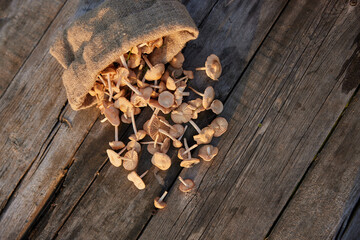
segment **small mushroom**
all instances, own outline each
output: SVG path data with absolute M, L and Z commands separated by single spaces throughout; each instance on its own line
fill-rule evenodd
M 190 192 L 193 188 L 194 190 L 195 184 L 191 179 L 183 179 L 183 178 L 179 176 L 178 179 L 180 180 L 181 184 L 179 186 L 179 190 L 185 193 L 188 192 Z
M 125 144 L 121 141 L 111 141 L 113 142 L 109 142 L 110 147 L 114 150 L 119 150 L 125 147 Z
M 127 150 L 129 151 L 133 149 L 138 153 L 141 151 L 141 145 L 136 141 L 129 141 L 126 147 Z
M 192 110 L 193 111 L 192 114 L 192 119 L 196 119 L 198 118 L 198 114 L 206 109 L 204 108 L 202 103 L 202 99 L 198 98 L 195 99 L 188 102 L 189 106 Z
M 189 158 L 191 159 L 186 159 L 182 161 L 181 160 L 180 166 L 186 168 L 190 168 L 199 163 L 200 163 L 200 160 L 196 158 Z
M 201 132 L 197 135 L 196 135 L 193 137 L 195 141 L 196 141 L 198 145 L 205 144 L 206 144 L 210 143 L 214 135 L 215 131 L 210 127 L 206 127 L 201 130 Z
M 119 126 L 120 124 L 120 120 L 119 115 L 120 113 L 118 109 L 114 107 L 115 106 L 111 103 L 109 103 L 103 102 L 103 112 L 107 120 L 114 126 Z
M 197 94 L 201 96 L 202 96 L 203 100 L 203 105 L 205 109 L 208 109 L 213 101 L 215 97 L 215 92 L 213 88 L 214 87 L 209 86 L 205 89 L 204 93 L 201 93 L 191 87 L 188 87 Z
M 162 129 L 157 130 L 159 131 L 159 133 L 163 134 L 170 138 L 173 142 L 173 146 L 176 148 L 180 148 L 182 145 L 182 144 L 179 140 L 175 138 L 170 134 L 166 131 Z
M 192 111 L 189 107 L 187 103 L 182 103 L 177 109 L 172 111 L 171 114 L 171 118 L 174 122 L 179 124 L 184 123 L 190 122 L 188 121 L 191 120 L 192 115 Z
M 223 110 L 223 105 L 221 101 L 216 99 L 217 100 L 215 100 L 211 103 L 210 108 L 215 114 L 219 115 Z
M 145 188 L 145 184 L 142 179 L 146 174 L 149 171 L 144 172 L 140 177 L 135 171 L 133 171 L 129 173 L 127 177 L 129 181 L 133 182 L 136 187 L 140 190 L 146 189 Z
M 178 54 L 174 56 L 172 60 L 169 62 L 171 66 L 178 69 L 178 68 L 182 68 L 183 63 L 185 60 L 184 56 L 180 51 Z
M 128 69 L 122 68 L 120 68 L 116 71 L 118 71 L 120 76 L 118 80 L 117 81 L 117 85 L 124 84 L 130 88 L 130 89 L 136 93 L 136 94 L 141 95 L 141 93 L 136 87 L 131 84 L 128 78 L 128 77 L 130 73 Z
M 151 154 L 153 155 L 154 154 L 157 152 L 160 152 L 160 147 L 161 149 L 160 145 L 157 145 L 157 143 L 154 147 L 154 144 L 148 144 L 147 147 L 147 151 Z
M 211 161 L 218 153 L 218 148 L 211 145 L 204 145 L 199 149 L 198 156 L 200 157 L 205 161 Z
M 156 166 L 157 167 L 162 170 L 166 170 L 170 168 L 171 164 L 171 160 L 169 156 L 164 153 L 156 152 L 153 156 L 151 160 L 152 164 Z
M 164 72 L 165 71 L 165 67 L 164 64 L 160 63 L 153 66 L 147 58 L 147 57 L 143 55 L 143 58 L 150 69 L 145 73 L 145 79 L 151 81 L 159 80 Z
M 137 152 L 133 149 L 132 150 L 125 153 L 124 157 L 122 157 L 120 158 L 124 161 L 123 164 L 124 169 L 131 171 L 135 169 L 137 167 L 138 163 L 138 156 Z
M 136 94 L 136 93 L 131 96 L 130 101 L 131 102 L 133 106 L 138 107 L 146 107 L 150 99 L 151 95 L 153 91 L 154 90 L 150 87 L 146 87 L 139 90 L 141 93 L 141 95 Z
M 222 134 L 226 132 L 228 127 L 228 123 L 226 119 L 222 117 L 218 117 L 214 119 L 209 126 L 211 128 L 214 130 L 214 136 L 217 137 L 221 136 Z
M 194 75 L 193 71 L 189 70 L 183 70 L 184 75 L 188 77 L 190 79 L 194 79 Z
M 137 141 L 141 140 L 146 137 L 147 134 L 145 130 L 141 130 L 137 131 L 137 134 L 133 134 L 129 136 L 129 139 L 133 141 Z
M 159 197 L 156 197 L 154 200 L 154 206 L 159 209 L 161 209 L 165 208 L 167 204 L 164 202 L 163 201 L 168 192 L 166 190 L 159 199 Z
M 179 138 L 184 133 L 185 129 L 181 124 L 174 124 L 170 129 L 169 133 L 176 138 Z
M 205 70 L 208 77 L 209 77 L 214 80 L 218 80 L 222 72 L 222 69 L 221 64 L 219 59 L 215 54 L 211 54 L 207 59 L 205 63 L 205 67 L 197 68 L 195 69 L 198 70 Z
M 185 156 L 184 151 L 185 153 L 185 148 L 181 148 L 178 150 L 178 154 L 177 155 L 179 159 L 183 160 L 184 158 L 184 154 Z
M 131 118 L 126 116 L 125 112 L 124 114 L 121 115 L 121 121 L 126 124 L 128 124 L 132 123 Z
M 159 104 L 165 108 L 170 108 L 174 103 L 174 95 L 168 91 L 164 91 L 160 93 L 158 99 Z
M 161 144 L 160 150 L 161 152 L 166 154 L 168 151 L 170 147 L 170 138 L 165 138 L 164 142 Z
M 110 149 L 107 149 L 106 151 L 108 156 L 111 163 L 112 164 L 116 167 L 120 167 L 122 163 L 122 160 L 120 155 L 114 151 Z
M 146 122 L 145 123 L 143 127 L 143 128 L 154 141 L 157 137 L 158 138 L 157 141 L 162 142 L 163 142 L 166 137 L 166 136 L 160 133 L 158 129 L 162 129 L 166 131 L 169 129 L 166 125 L 159 121 L 162 117 L 159 116 L 155 116 L 152 121 L 151 120 L 151 119 Z M 151 123 L 149 122 L 151 121 Z

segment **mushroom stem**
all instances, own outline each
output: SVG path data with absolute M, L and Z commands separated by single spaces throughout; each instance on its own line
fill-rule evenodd
M 149 125 L 150 127 L 152 123 L 154 118 L 159 112 L 160 110 L 157 108 L 155 108 L 155 109 L 152 116 L 151 117 L 149 121 L 148 127 Z
M 120 57 L 121 62 L 124 68 L 125 67 L 127 70 L 128 68 L 128 67 L 125 59 L 123 54 L 121 54 Z
M 107 77 L 109 92 L 109 101 L 110 103 L 112 98 L 113 92 L 113 90 L 111 86 L 110 74 L 108 72 Z
M 187 187 L 189 187 L 189 185 L 185 182 L 183 178 L 179 176 L 178 178 L 182 184 L 183 184 Z
M 162 120 L 163 119 L 159 119 L 159 121 L 163 123 L 165 125 L 172 129 L 172 130 L 176 131 L 177 129 L 167 122 Z
M 126 147 L 125 147 L 118 153 L 119 157 L 126 149 Z
M 166 196 L 168 192 L 166 190 L 159 199 L 158 202 L 162 202 Z
M 154 67 L 153 66 L 146 56 L 144 55 L 142 56 L 146 63 L 148 65 L 150 69 Z
M 106 117 L 99 122 L 103 123 L 106 122 L 108 119 Z
M 142 95 L 143 94 L 128 81 L 129 80 L 124 79 L 124 81 L 123 82 L 133 91 L 138 95 Z
M 182 96 L 189 96 L 190 94 L 190 92 L 184 92 L 183 91 Z
M 207 154 L 210 155 L 211 154 L 210 147 L 209 145 L 207 148 Z
M 184 142 L 185 150 L 186 152 L 189 148 L 186 138 L 184 138 Z M 188 151 L 188 159 L 191 159 L 191 153 L 192 152 Z
M 187 80 L 188 80 L 188 76 L 185 76 L 179 79 L 176 79 L 178 80 L 174 82 L 175 84 L 184 80 L 186 81 Z M 186 80 L 185 80 L 185 79 L 186 79 Z
M 144 46 L 145 46 L 149 45 L 147 43 L 143 43 L 139 45 L 138 44 L 138 48 L 140 48 Z
M 161 133 L 167 136 L 174 141 L 179 141 L 177 139 L 172 136 L 166 131 L 162 129 L 157 130 L 160 132 L 158 133 Z
M 115 141 L 116 141 L 120 140 L 118 138 L 118 125 L 116 125 L 115 128 Z
M 147 174 L 149 170 L 146 170 L 146 171 L 138 177 L 142 178 Z
M 201 130 L 194 121 L 190 119 L 189 122 L 195 129 L 200 135 L 201 131 Z
M 180 141 L 184 135 L 188 127 L 188 125 L 186 125 L 184 129 L 184 130 L 183 134 L 177 139 Z
M 189 152 L 195 148 L 198 147 L 198 144 L 195 144 L 193 145 L 189 148 L 184 151 L 183 154 L 183 155 Z
M 106 84 L 104 80 L 101 75 L 98 75 L 99 80 L 100 79 L 104 86 L 106 86 Z
M 137 135 L 137 130 L 135 121 L 134 116 L 134 110 L 131 111 L 131 116 L 132 124 L 135 136 Z
M 206 67 L 199 67 L 194 70 L 200 71 L 198 70 L 206 70 Z
M 154 144 L 154 148 L 156 148 L 156 146 L 159 136 L 159 134 L 157 134 L 155 138 Z
M 133 159 L 124 157 L 120 157 L 121 160 L 126 161 L 135 161 Z
M 139 142 L 142 144 L 153 144 L 156 142 L 152 141 L 147 141 L 149 142 Z M 164 144 L 160 142 L 158 142 L 155 144 L 162 145 Z
M 189 86 L 189 90 L 190 89 L 195 93 L 202 97 L 204 97 L 204 95 L 205 94 L 201 93 L 193 88 Z

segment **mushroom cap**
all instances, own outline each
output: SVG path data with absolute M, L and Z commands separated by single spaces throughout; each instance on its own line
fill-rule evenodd
M 182 183 L 180 183 L 179 188 L 179 190 L 186 193 L 186 192 L 190 192 L 195 186 L 195 183 L 190 179 L 184 179 L 185 183 L 189 186 L 188 187 L 186 186 Z
M 145 82 L 140 81 L 142 80 L 137 79 L 137 85 L 140 89 L 144 88 L 149 87 L 150 84 Z
M 204 145 L 199 149 L 198 156 L 200 157 L 205 161 L 211 161 L 218 153 L 218 148 L 211 145 Z
M 127 77 L 128 77 L 130 73 L 129 70 L 124 67 L 120 67 L 116 69 L 117 73 L 115 76 L 116 80 L 115 81 L 117 84 L 120 80 L 120 86 L 125 86 L 125 84 L 123 80 L 123 79 L 127 79 Z
M 165 114 L 166 114 L 170 113 L 171 109 L 170 108 L 166 108 L 161 105 L 160 105 L 158 101 L 154 99 L 150 99 L 148 103 L 150 107 L 155 108 L 157 108 Z
M 182 66 L 185 60 L 184 56 L 180 51 L 178 54 L 174 56 L 172 60 L 169 62 L 172 67 L 177 68 L 182 68 Z
M 200 160 L 197 158 L 191 158 L 189 159 L 183 159 L 185 160 L 181 161 L 180 166 L 186 168 L 190 168 L 199 163 L 200 163 Z
M 223 110 L 223 103 L 219 100 L 216 99 L 211 103 L 210 108 L 215 114 L 219 115 Z
M 159 133 L 159 129 L 164 129 L 162 130 L 168 131 L 169 129 L 170 128 L 160 121 L 159 122 L 159 118 L 161 118 L 165 120 L 163 117 L 159 116 L 155 116 L 152 122 L 151 126 L 149 126 L 149 120 L 144 123 L 143 128 L 153 140 L 155 140 L 157 135 L 158 135 L 158 141 L 162 143 L 167 136 L 163 134 Z
M 185 129 L 183 125 L 179 124 L 174 124 L 172 127 L 174 128 L 170 128 L 169 133 L 169 134 L 175 138 L 178 138 L 184 133 Z
M 172 91 L 175 91 L 177 87 L 175 83 L 175 80 L 171 77 L 169 76 L 166 80 L 166 88 Z
M 209 126 L 210 127 L 213 129 L 214 129 L 214 136 L 217 137 L 221 136 L 222 134 L 226 132 L 228 127 L 228 123 L 226 119 L 222 117 L 218 117 L 214 119 Z
M 170 75 L 168 70 L 166 70 L 163 74 L 160 80 L 166 82 L 167 79 Z
M 119 110 L 114 107 L 113 104 L 111 104 L 106 106 L 105 106 L 104 110 L 104 114 L 105 116 L 108 120 L 113 126 L 119 126 L 120 124 L 120 119 L 119 114 L 120 114 Z
M 99 73 L 104 76 L 105 75 L 109 74 L 111 75 L 115 75 L 117 73 L 116 69 L 112 66 L 108 66 L 110 67 L 107 67 Z
M 170 168 L 171 164 L 171 160 L 169 156 L 164 153 L 156 152 L 153 156 L 151 160 L 152 164 L 156 166 L 157 167 L 162 170 L 166 170 Z
M 202 99 L 203 107 L 206 109 L 208 109 L 213 101 L 215 97 L 215 92 L 212 86 L 208 86 L 205 90 L 204 92 L 203 101 Z
M 183 73 L 183 69 L 181 68 L 175 68 L 170 65 L 167 68 L 167 69 L 169 72 L 171 77 L 176 78 L 176 79 L 180 77 L 181 77 L 181 76 Z
M 120 167 L 122 163 L 121 156 L 120 158 L 119 154 L 114 151 L 110 149 L 107 149 L 106 151 L 108 156 L 111 163 L 112 164 L 116 167 Z
M 129 58 L 127 62 L 129 68 L 136 68 L 140 65 L 141 61 L 141 54 L 133 54 L 133 51 Z M 127 55 L 126 57 L 128 57 Z
M 125 113 L 121 115 L 121 121 L 126 124 L 131 124 L 132 122 L 131 118 L 129 117 L 126 118 L 125 115 Z
M 172 111 L 171 114 L 171 118 L 174 122 L 179 124 L 184 123 L 188 123 L 192 116 L 192 111 L 189 107 L 187 103 L 182 103 L 177 109 Z
M 159 209 L 161 209 L 165 208 L 167 204 L 163 201 L 161 202 L 159 202 L 159 199 L 161 198 L 157 197 L 154 199 L 154 206 Z
M 132 104 L 136 107 L 146 107 L 148 102 L 149 102 L 151 95 L 153 91 L 154 90 L 150 87 L 146 87 L 139 90 L 142 94 L 143 95 L 139 95 L 135 93 L 131 96 L 130 100 L 131 104 Z
M 126 158 L 132 159 L 132 161 L 126 160 L 123 161 L 123 165 L 124 169 L 131 171 L 135 169 L 137 167 L 138 163 L 138 155 L 136 151 L 135 150 L 131 150 L 127 152 L 126 153 L 124 156 Z
M 118 150 L 124 148 L 125 146 L 125 144 L 121 141 L 111 141 L 113 142 L 109 142 L 110 147 L 114 150 Z
M 145 73 L 145 79 L 150 81 L 159 80 L 162 76 L 165 70 L 165 68 L 164 64 L 160 63 L 155 65 Z
M 189 107 L 193 110 L 192 115 L 192 119 L 197 119 L 198 117 L 198 113 L 199 113 L 205 110 L 205 108 L 203 106 L 203 100 L 201 98 L 197 98 L 188 102 L 189 103 Z
M 132 104 L 128 99 L 124 97 L 119 97 L 114 103 L 114 107 L 115 107 L 119 109 L 128 116 L 130 116 L 131 112 L 134 110 L 134 106 Z
M 131 134 L 129 137 L 130 140 L 133 141 L 137 141 L 141 140 L 146 137 L 147 134 L 145 130 L 138 130 L 136 136 L 135 134 Z
M 160 150 L 161 152 L 166 154 L 168 151 L 169 150 L 171 141 L 170 138 L 165 138 L 162 145 L 161 144 Z
M 154 145 L 155 144 L 147 144 L 147 149 L 149 153 L 153 155 L 154 153 L 159 152 L 160 152 L 160 145 L 156 144 L 155 148 Z
M 207 76 L 214 80 L 218 80 L 222 72 L 222 69 L 221 64 L 219 59 L 215 54 L 211 54 L 207 59 L 205 63 L 206 71 Z
M 174 103 L 174 95 L 168 91 L 164 91 L 160 93 L 158 99 L 159 104 L 165 108 L 170 108 Z
M 176 139 L 175 140 L 174 142 L 173 140 L 173 145 L 175 148 L 179 148 L 182 147 L 183 143 L 182 145 L 182 142 Z
M 178 154 L 177 155 L 179 159 L 183 160 L 184 158 L 184 154 L 183 153 L 185 152 L 185 148 L 181 148 L 178 150 Z
M 134 171 L 130 172 L 127 176 L 128 180 L 134 183 L 135 186 L 140 190 L 145 189 L 145 184 L 138 174 Z
M 194 75 L 193 71 L 189 70 L 183 70 L 183 74 L 189 78 L 190 79 L 194 79 Z
M 126 147 L 128 151 L 129 151 L 133 149 L 138 153 L 141 151 L 141 147 L 140 143 L 139 143 L 136 141 L 132 141 L 134 140 L 130 141 L 129 141 Z
M 209 127 L 204 127 L 198 135 L 194 135 L 193 137 L 195 141 L 196 141 L 198 145 L 205 144 L 206 144 L 210 143 L 214 135 L 215 131 L 213 128 Z

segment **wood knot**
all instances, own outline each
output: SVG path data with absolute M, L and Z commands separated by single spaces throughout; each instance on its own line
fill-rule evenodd
M 357 4 L 357 0 L 349 0 L 350 7 L 351 6 L 356 6 Z

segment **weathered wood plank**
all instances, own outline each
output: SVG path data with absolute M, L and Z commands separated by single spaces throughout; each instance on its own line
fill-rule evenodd
M 359 120 L 360 112 L 360 92 L 353 100 L 335 130 L 311 167 L 289 204 L 284 211 L 268 239 L 335 239 L 339 226 L 350 214 L 349 209 L 353 209 L 360 195 L 360 145 L 358 144 L 360 140 L 360 124 Z M 360 71 L 354 66 L 359 66 L 360 56 L 353 58 L 349 66 L 356 70 L 352 73 L 360 76 Z
M 4 0 L 6 1 L 1 1 L 0 12 L 0 65 L 2 69 L 0 77 L 0 96 L 2 95 L 20 68 L 39 41 L 58 12 L 62 7 L 66 0 L 48 0 L 34 1 L 12 0 Z
M 76 207 L 66 223 L 59 232 L 58 238 L 110 238 L 133 239 L 137 236 L 151 215 L 153 197 L 161 193 L 161 187 L 155 181 L 152 175 L 144 177 L 149 186 L 145 191 L 138 191 L 126 179 L 126 172 L 115 168 L 107 163 Z M 187 65 L 194 67 L 204 63 L 207 55 L 213 52 L 219 53 L 223 65 L 227 70 L 225 74 L 232 77 L 221 78 L 229 84 L 224 90 L 219 92 L 219 96 L 223 101 L 228 95 L 227 89 L 232 88 L 251 57 L 263 39 L 287 1 L 275 3 L 271 1 L 259 2 L 250 1 L 241 4 L 237 2 L 227 3 L 219 2 L 210 14 L 211 21 L 204 21 L 199 39 L 189 44 L 185 51 L 187 56 Z M 166 186 L 170 186 L 180 169 L 176 166 L 166 173 L 167 177 L 165 182 Z M 249 38 L 241 44 L 236 42 L 241 38 L 237 28 L 241 24 L 249 33 Z M 204 86 L 210 82 L 200 72 L 197 77 L 197 86 Z M 151 165 L 149 159 L 143 156 L 144 161 L 139 173 Z M 64 191 L 61 191 L 58 196 L 63 196 L 54 202 L 58 207 L 67 195 L 62 195 Z M 255 8 L 260 4 L 267 10 L 261 13 Z M 65 189 L 69 194 L 74 192 L 70 186 L 71 180 Z M 142 126 L 140 122 L 149 117 L 149 115 L 142 115 L 137 125 Z M 217 22 L 221 18 L 224 23 L 219 29 Z M 228 39 L 226 44 L 219 42 L 218 39 Z M 236 64 L 239 68 L 231 68 L 232 63 Z M 231 22 L 226 20 L 224 16 L 232 18 Z M 235 51 L 230 51 L 228 47 L 232 47 Z M 174 160 L 174 165 L 178 164 L 178 160 Z M 71 179 L 69 171 L 67 178 Z M 82 219 L 87 218 L 86 224 Z M 78 167 L 82 167 L 80 161 Z M 76 161 L 72 167 L 75 167 Z
M 355 208 L 354 208 L 349 220 L 349 221 L 345 226 L 345 227 L 344 231 L 339 233 L 337 239 L 348 240 L 353 240 L 358 238 L 359 235 L 360 237 L 360 227 L 359 229 L 360 221 L 360 197 L 356 206 Z
M 77 114 L 68 109 L 62 112 L 74 126 L 70 131 L 65 131 L 60 126 L 57 119 L 59 112 L 53 122 L 54 128 L 48 128 L 48 132 L 45 131 L 39 136 L 38 143 L 40 143 L 49 135 L 40 151 L 32 162 L 19 163 L 20 169 L 15 166 L 11 165 L 12 169 L 18 174 L 14 174 L 4 167 L 4 179 L 13 185 L 8 184 L 4 181 L 4 187 L 2 191 L 8 190 L 14 197 L 2 214 L 0 221 L 5 222 L 1 228 L 0 232 L 2 236 L 9 236 L 16 238 L 23 236 L 49 200 L 61 181 L 65 178 L 67 168 L 73 163 L 73 156 L 84 137 L 96 119 L 98 114 L 98 110 L 92 109 L 91 111 L 81 112 Z M 52 39 L 57 32 L 58 26 L 63 26 L 70 22 L 77 16 L 91 9 L 103 0 L 89 2 L 87 1 L 69 1 L 54 22 L 45 36 L 49 41 L 40 43 L 38 47 L 44 56 L 43 59 L 37 59 L 39 56 L 36 51 L 30 60 L 35 60 L 35 64 L 44 64 L 51 59 L 50 64 L 53 62 L 55 67 L 59 67 L 47 52 Z M 59 71 L 55 71 L 58 83 L 55 87 L 62 90 L 62 92 L 50 90 L 44 98 L 52 97 L 52 95 L 63 96 L 60 100 L 54 103 L 54 107 L 62 107 L 65 101 L 63 88 L 58 78 L 61 74 L 61 68 Z M 104 160 L 105 149 L 99 149 L 100 159 L 104 159 L 92 164 L 93 168 L 88 169 L 92 176 L 82 179 L 87 183 L 83 187 L 84 192 L 92 180 L 95 172 L 101 168 Z M 10 103 L 11 107 L 15 108 L 27 101 L 31 104 L 31 100 L 36 94 L 30 89 L 28 93 L 29 99 L 25 99 L 21 102 Z M 102 142 L 106 143 L 113 137 L 112 129 L 107 128 Z M 48 68 L 40 69 L 48 74 L 54 73 L 54 67 L 50 65 Z M 31 73 L 31 79 L 35 77 L 41 81 L 45 81 L 44 76 L 40 76 L 35 73 Z M 28 114 L 36 116 L 38 114 L 34 109 L 29 110 Z M 20 178 L 22 179 L 21 183 L 18 187 L 15 192 L 12 192 Z M 206 9 L 202 8 L 200 13 L 206 16 Z M 44 108 L 49 108 L 45 101 L 41 103 Z M 9 196 L 3 201 L 3 207 L 7 202 Z M 33 81 L 27 84 L 39 84 Z M 52 124 L 41 122 L 39 125 L 44 124 Z M 25 65 L 24 68 L 29 68 L 29 65 Z M 52 229 L 54 234 L 57 229 Z M 194 10 L 189 12 L 195 14 Z M 76 202 L 78 198 L 72 199 Z M 32 133 L 27 133 L 33 137 Z M 22 177 L 26 172 L 26 177 Z M 210 4 L 208 10 L 211 10 Z M 35 131 L 36 128 L 29 131 Z M 94 142 L 91 146 L 97 143 Z
M 0 123 L 2 127 L 2 133 L 0 137 L 0 151 L 2 156 L 0 160 L 0 211 L 3 211 L 10 197 L 14 192 L 15 188 L 19 186 L 19 182 L 27 172 L 36 159 L 41 162 L 42 156 L 47 150 L 47 146 L 59 128 L 59 120 L 60 114 L 66 101 L 66 95 L 60 77 L 62 73 L 62 68 L 48 52 L 49 47 L 52 43 L 57 31 L 78 15 L 83 13 L 87 9 L 76 8 L 80 1 L 76 0 L 67 2 L 62 10 L 50 26 L 48 30 L 18 73 L 1 99 L 0 112 Z M 8 221 L 5 218 L 6 213 L 2 213 L 0 221 L 2 226 Z M 97 1 L 83 5 L 91 8 Z M 7 231 L 11 231 L 0 226 L 0 232 Z M 79 140 L 86 132 L 86 126 L 83 130 L 83 135 L 79 134 Z M 14 223 L 13 225 L 21 229 L 23 225 Z M 78 142 L 77 138 L 74 143 Z
M 291 1 L 259 50 L 253 61 L 225 105 L 225 117 L 230 120 L 229 132 L 219 140 L 218 146 L 221 152 L 211 164 L 204 164 L 182 172 L 182 175 L 193 178 L 198 186 L 197 193 L 185 195 L 178 191 L 178 183 L 174 185 L 167 200 L 169 208 L 154 216 L 139 239 L 263 239 L 311 162 L 336 120 L 359 83 L 359 79 L 353 73 L 348 60 L 358 51 L 356 43 L 359 39 L 359 6 L 354 7 L 338 1 Z

